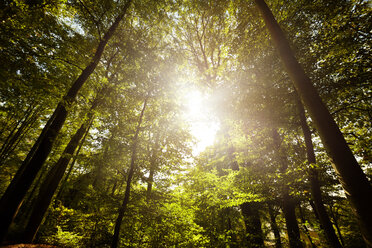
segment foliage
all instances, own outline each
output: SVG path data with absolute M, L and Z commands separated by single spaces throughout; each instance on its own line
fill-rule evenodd
M 309 164 L 306 155 L 306 147 L 299 119 L 297 95 L 271 42 L 253 1 L 147 0 L 134 2 L 104 51 L 99 64 L 79 93 L 75 103 L 69 108 L 66 122 L 58 136 L 51 154 L 31 186 L 8 235 L 8 242 L 19 242 L 43 181 L 80 125 L 92 115 L 92 125 L 71 156 L 71 160 L 37 235 L 36 241 L 64 247 L 110 247 L 118 211 L 125 193 L 131 155 L 135 153 L 135 168 L 130 199 L 121 227 L 120 247 L 253 247 L 248 238 L 255 235 L 249 228 L 249 222 L 257 219 L 266 247 L 274 245 L 274 228 L 276 223 L 283 244 L 288 244 L 283 206 L 283 192 L 287 190 L 294 203 L 303 241 L 310 245 L 309 236 L 316 243 L 325 244 L 326 237 L 312 207 L 311 172 L 317 172 L 325 206 L 339 237 L 346 247 L 363 247 L 363 242 L 354 216 L 310 117 L 306 119 L 311 129 L 317 163 Z M 15 0 L 0 2 L 0 195 L 5 191 L 58 104 L 94 53 L 97 45 L 127 1 L 74 1 L 31 1 Z M 367 176 L 372 179 L 371 74 L 371 7 L 368 1 L 268 1 L 269 6 L 289 39 L 298 59 L 328 107 Z M 193 157 L 196 137 L 192 135 L 192 125 L 186 114 L 185 96 L 191 88 L 197 88 L 210 100 L 219 128 L 213 145 Z M 138 121 L 145 99 L 149 101 L 139 132 L 135 150 L 133 143 Z M 250 204 L 255 215 L 243 216 L 243 204 Z M 100 99 L 98 106 L 88 115 L 95 98 Z

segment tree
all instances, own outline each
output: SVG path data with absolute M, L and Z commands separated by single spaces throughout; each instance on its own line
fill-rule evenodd
M 325 232 L 329 243 L 334 247 L 343 247 L 339 241 L 333 228 L 332 222 L 331 222 L 325 207 L 323 203 L 321 192 L 319 179 L 317 170 L 311 166 L 316 164 L 316 161 L 313 144 L 311 138 L 311 132 L 308 125 L 307 125 L 305 113 L 301 102 L 298 101 L 299 116 L 301 127 L 304 137 L 306 149 L 308 163 L 310 164 L 309 174 L 311 187 L 312 197 L 315 206 L 315 210 L 318 216 L 322 226 Z
M 67 110 L 75 100 L 76 96 L 81 88 L 98 64 L 105 48 L 108 42 L 113 35 L 127 11 L 130 5 L 131 0 L 127 0 L 122 10 L 118 15 L 115 20 L 100 41 L 91 62 L 82 72 L 73 84 L 64 98 L 62 102 L 60 102 L 49 120 L 28 156 L 18 171 L 15 177 L 0 200 L 0 218 L 4 220 L 0 226 L 0 241 L 3 240 L 14 217 L 26 193 L 50 152 L 54 141 L 59 131 L 62 127 L 66 119 L 68 112 Z
M 296 89 L 301 99 L 308 110 L 320 135 L 324 145 L 333 161 L 336 172 L 348 198 L 353 205 L 365 241 L 368 246 L 372 246 L 372 213 L 368 210 L 372 208 L 372 200 L 367 196 L 372 194 L 372 188 L 366 177 L 352 153 L 338 127 L 316 91 L 309 78 L 305 73 L 301 66 L 297 61 L 283 32 L 265 2 L 261 0 L 255 0 L 256 3 L 263 17 L 288 73 L 292 79 Z
M 130 166 L 127 177 L 126 183 L 126 187 L 122 204 L 119 210 L 119 213 L 115 223 L 114 234 L 112 241 L 111 248 L 115 248 L 118 247 L 119 241 L 119 237 L 121 225 L 129 200 L 132 180 L 135 170 L 135 166 L 137 153 L 138 137 L 140 130 L 140 129 L 146 108 L 148 99 L 149 97 L 149 92 L 144 101 L 143 107 L 139 116 L 139 117 L 135 133 L 133 139 L 132 143 L 131 158 Z
M 34 242 L 66 247 L 226 247 L 300 246 L 363 247 L 363 239 L 353 212 L 354 206 L 350 206 L 328 156 L 318 133 L 319 121 L 304 100 L 306 95 L 294 86 L 285 68 L 257 7 L 259 1 L 231 0 L 206 1 L 202 0 L 142 1 L 111 0 L 33 1 L 17 0 L 0 3 L 0 107 L 0 194 L 15 185 L 25 191 L 22 204 L 10 227 L 4 244 L 19 243 L 27 234 Z M 269 6 L 304 70 L 310 78 L 367 177 L 371 178 L 371 152 L 368 148 L 371 140 L 370 53 L 371 8 L 367 1 L 269 1 Z M 214 144 L 197 154 L 193 149 L 199 137 L 192 137 L 196 127 L 204 123 L 217 129 Z M 63 111 L 61 128 L 49 144 L 54 144 L 48 155 L 26 174 L 22 166 L 37 161 L 48 133 L 57 127 L 57 118 Z M 130 7 L 104 48 L 95 68 L 89 66 L 99 44 L 127 3 Z M 93 71 L 70 100 L 65 94 L 88 65 Z M 149 98 L 139 125 L 145 97 L 149 91 Z M 99 91 L 107 91 L 98 102 L 93 101 Z M 201 96 L 202 104 L 198 107 L 199 100 L 189 104 L 197 94 Z M 191 116 L 197 106 L 204 116 Z M 59 101 L 62 105 L 62 110 L 53 114 Z M 288 69 L 299 69 L 295 62 Z M 26 175 L 35 173 L 33 180 Z
M 32 243 L 39 228 L 43 218 L 47 210 L 55 192 L 59 184 L 76 149 L 81 141 L 83 137 L 87 132 L 91 126 L 94 119 L 94 111 L 102 101 L 105 96 L 107 90 L 108 90 L 106 85 L 97 95 L 96 99 L 94 99 L 84 122 L 81 126 L 72 137 L 55 166 L 50 170 L 41 186 L 40 187 L 40 191 L 38 195 L 32 212 L 24 233 L 23 241 Z

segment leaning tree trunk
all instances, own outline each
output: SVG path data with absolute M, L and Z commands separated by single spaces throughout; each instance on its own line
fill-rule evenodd
M 57 162 L 54 166 L 49 172 L 41 186 L 29 220 L 24 232 L 23 236 L 23 240 L 25 243 L 29 243 L 33 242 L 38 230 L 50 204 L 52 200 L 54 194 L 64 174 L 69 163 L 72 158 L 75 151 L 82 139 L 84 135 L 89 128 L 93 120 L 94 116 L 94 111 L 100 103 L 101 97 L 105 95 L 106 87 L 97 95 L 97 98 L 93 102 L 88 114 L 86 120 L 76 132 L 72 137 L 61 156 Z
M 50 120 L 50 124 L 45 127 L 42 133 L 43 138 L 38 143 L 37 141 L 32 149 L 31 148 L 32 155 L 27 157 L 31 159 L 26 159 L 20 168 L 21 170 L 16 179 L 12 181 L 0 201 L 0 217 L 1 221 L 0 226 L 0 243 L 4 238 L 13 219 L 22 202 L 24 197 L 49 154 L 52 148 L 55 139 L 66 119 L 68 113 L 68 109 L 74 101 L 80 89 L 95 69 L 99 62 L 105 48 L 108 42 L 114 33 L 129 7 L 131 0 L 128 0 L 124 6 L 122 11 L 117 17 L 111 26 L 100 41 L 93 58 L 89 65 L 85 68 L 77 79 L 73 84 L 64 98 L 62 102 L 59 103 Z
M 111 245 L 111 248 L 117 248 L 119 243 L 119 238 L 121 225 L 129 200 L 131 187 L 131 183 L 134 173 L 135 167 L 135 163 L 137 151 L 138 137 L 140 130 L 145 110 L 146 109 L 148 96 L 147 96 L 144 102 L 144 104 L 141 112 L 139 118 L 135 134 L 133 138 L 132 150 L 130 167 L 129 170 L 127 177 L 126 187 L 123 201 L 121 207 L 120 207 L 118 216 L 115 223 L 114 233 Z
M 300 232 L 298 224 L 295 213 L 295 204 L 294 200 L 290 195 L 290 190 L 286 183 L 283 187 L 281 194 L 282 200 L 282 207 L 286 223 L 287 230 L 289 242 L 291 248 L 298 248 L 303 247 L 300 237 Z M 287 165 L 286 159 L 282 150 L 280 146 L 280 137 L 276 129 L 272 130 L 273 143 L 275 150 L 276 155 L 278 162 L 280 165 L 280 172 L 285 174 L 288 166 Z
M 331 214 L 331 216 L 333 220 L 333 222 L 335 226 L 340 240 L 342 245 L 344 246 L 345 245 L 343 236 L 342 236 L 340 228 L 338 222 L 337 218 L 332 209 L 332 205 L 329 205 L 329 210 Z
M 338 176 L 340 182 L 347 196 L 350 201 L 362 232 L 362 234 L 367 246 L 372 247 L 372 187 L 352 153 L 336 123 L 321 99 L 317 91 L 295 57 L 284 34 L 264 0 L 255 0 L 256 5 L 261 13 L 275 45 L 290 77 L 292 78 L 294 85 L 304 105 L 308 110 L 311 117 L 323 143 L 333 163 L 332 164 Z
M 56 205 L 56 202 L 60 199 L 64 192 L 66 185 L 71 174 L 74 168 L 74 166 L 79 155 L 83 145 L 85 141 L 93 122 L 91 122 L 83 137 L 81 140 L 76 152 L 73 157 L 73 159 L 69 167 L 65 176 L 64 177 L 60 187 L 59 186 L 59 190 L 56 195 L 54 203 L 55 202 Z
M 26 111 L 26 112 L 22 119 L 16 123 L 8 136 L 4 142 L 0 150 L 0 166 L 2 166 L 14 150 L 18 145 L 19 143 L 27 133 L 28 130 L 33 126 L 36 121 L 39 114 L 40 108 L 36 108 L 36 111 L 34 106 L 30 106 Z
M 313 144 L 311 138 L 311 133 L 308 125 L 307 125 L 305 113 L 302 103 L 299 100 L 297 104 L 298 105 L 300 122 L 302 130 L 304 135 L 307 157 L 308 163 L 310 164 L 309 175 L 310 173 L 311 194 L 314 202 L 314 206 L 322 228 L 325 232 L 327 240 L 332 247 L 337 248 L 343 247 L 342 246 L 338 239 L 325 207 L 323 203 L 320 186 L 318 175 L 318 171 L 314 168 L 311 167 L 311 164 L 316 164 L 316 159 Z

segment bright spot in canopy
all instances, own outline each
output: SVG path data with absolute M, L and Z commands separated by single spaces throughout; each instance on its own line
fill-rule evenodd
M 193 155 L 197 155 L 206 149 L 206 147 L 211 146 L 214 142 L 216 134 L 219 128 L 219 122 L 217 118 L 210 105 L 211 105 L 207 95 L 203 94 L 199 91 L 195 89 L 189 89 L 184 96 L 185 97 L 186 117 L 189 121 L 191 134 L 193 135 L 197 142 L 193 148 Z

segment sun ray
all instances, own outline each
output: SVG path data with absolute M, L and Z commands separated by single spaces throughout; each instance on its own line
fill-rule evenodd
M 207 94 L 203 94 L 200 90 L 193 88 L 188 89 L 186 94 L 184 94 L 185 100 L 186 109 L 185 114 L 190 126 L 190 131 L 193 136 L 196 140 L 196 142 L 193 147 L 193 155 L 196 156 L 214 143 L 215 137 L 220 125 L 218 119 L 211 106 L 210 100 Z

